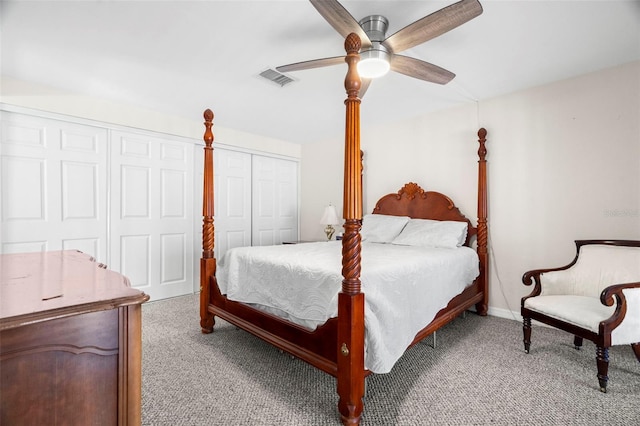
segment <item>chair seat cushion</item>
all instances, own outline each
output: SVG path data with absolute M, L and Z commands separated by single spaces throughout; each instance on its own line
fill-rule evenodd
M 525 300 L 524 307 L 528 309 L 591 331 L 597 333 L 599 332 L 599 323 L 612 316 L 615 311 L 615 306 L 606 306 L 602 304 L 598 298 L 586 296 L 566 295 L 553 295 L 541 296 L 531 297 Z

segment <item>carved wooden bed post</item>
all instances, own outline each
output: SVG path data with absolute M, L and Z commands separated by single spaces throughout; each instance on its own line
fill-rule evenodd
M 339 397 L 338 408 L 344 425 L 358 425 L 363 410 L 364 376 L 364 295 L 361 291 L 360 273 L 361 263 L 361 240 L 360 231 L 362 220 L 362 164 L 360 156 L 360 101 L 358 97 L 361 81 L 356 69 L 362 40 L 352 32 L 346 39 L 344 47 L 347 53 L 345 60 L 349 66 L 345 81 L 345 88 L 348 96 L 345 101 L 346 111 L 344 174 L 343 214 L 345 221 L 342 243 L 342 290 L 339 294 L 338 303 L 338 315 L 340 319 L 338 326 L 338 366 L 337 389 Z
M 200 298 L 200 313 L 201 319 L 200 324 L 203 333 L 212 333 L 215 321 L 213 314 L 208 311 L 208 305 L 210 298 L 211 287 L 209 283 L 210 277 L 215 276 L 216 264 L 216 260 L 214 256 L 214 193 L 213 146 L 214 136 L 212 130 L 212 123 L 214 116 L 213 112 L 208 108 L 204 113 L 205 124 L 204 143 L 205 141 L 204 154 L 203 204 L 203 221 L 202 234 L 203 249 L 200 268 L 200 289 L 201 293 Z
M 486 157 L 487 152 L 485 145 L 487 132 L 485 128 L 480 128 L 477 134 L 479 138 L 478 161 L 478 196 L 477 251 L 480 262 L 480 276 L 481 286 L 484 290 L 482 300 L 476 304 L 476 310 L 479 315 L 487 315 L 489 290 L 488 286 L 489 280 L 489 272 L 488 251 L 487 247 L 488 241 L 487 212 L 488 199 L 487 194 Z

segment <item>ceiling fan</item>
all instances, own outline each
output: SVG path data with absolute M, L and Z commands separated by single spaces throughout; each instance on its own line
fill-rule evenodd
M 388 37 L 386 35 L 388 20 L 382 15 L 370 15 L 357 22 L 352 16 L 337 0 L 309 0 L 312 4 L 330 25 L 341 35 L 346 38 L 350 33 L 355 33 L 360 37 L 362 44 L 358 66 L 359 75 L 363 78 L 359 95 L 361 99 L 371 83 L 371 79 L 383 75 L 390 70 L 412 77 L 437 84 L 446 84 L 454 78 L 455 74 L 436 65 L 398 53 L 416 46 L 441 35 L 459 26 L 480 15 L 483 10 L 478 0 L 462 0 L 441 9 L 414 22 Z M 297 71 L 335 65 L 344 63 L 344 55 L 300 62 L 276 67 L 279 72 Z

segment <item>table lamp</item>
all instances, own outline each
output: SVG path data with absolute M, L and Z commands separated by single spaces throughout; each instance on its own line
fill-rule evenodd
M 320 221 L 320 225 L 321 224 L 326 226 L 324 230 L 327 237 L 327 241 L 331 240 L 334 234 L 335 230 L 333 226 L 338 224 L 339 220 L 334 206 L 330 204 L 330 205 L 325 207 L 324 212 Z

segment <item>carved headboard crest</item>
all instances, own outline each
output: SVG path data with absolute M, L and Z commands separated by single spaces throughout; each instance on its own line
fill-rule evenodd
M 462 214 L 449 197 L 441 193 L 433 191 L 425 191 L 417 184 L 413 182 L 409 182 L 402 187 L 397 193 L 391 193 L 386 195 L 379 199 L 371 213 L 404 216 L 408 216 L 412 218 L 421 219 L 443 220 L 466 221 L 469 223 L 469 234 L 475 234 L 475 230 L 468 218 Z
M 413 200 L 417 193 L 423 199 L 427 197 L 426 193 L 417 183 L 409 182 L 402 187 L 398 192 L 396 196 L 398 200 L 402 198 L 402 194 L 406 194 L 406 195 L 409 200 Z

